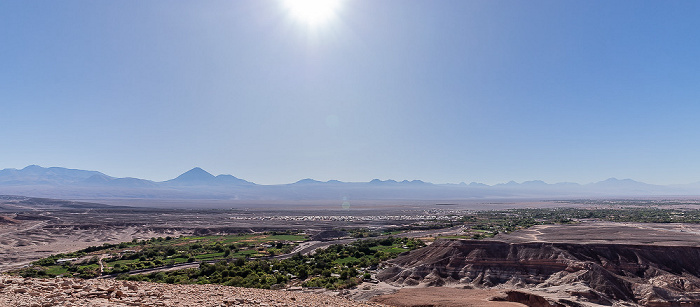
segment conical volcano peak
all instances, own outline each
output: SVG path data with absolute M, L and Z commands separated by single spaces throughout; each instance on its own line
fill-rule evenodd
M 206 171 L 199 167 L 196 167 L 192 169 L 171 180 L 173 182 L 184 182 L 182 183 L 191 182 L 207 182 L 215 180 L 215 176 Z

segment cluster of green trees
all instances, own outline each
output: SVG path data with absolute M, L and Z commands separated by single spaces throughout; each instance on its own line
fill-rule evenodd
M 285 284 L 292 276 L 287 275 L 287 269 L 282 272 L 275 265 L 273 261 L 265 260 L 251 260 L 247 261 L 241 257 L 231 263 L 224 260 L 211 264 L 205 262 L 201 263 L 198 268 L 164 272 L 159 272 L 143 275 L 119 276 L 120 279 L 169 283 L 180 284 L 189 284 L 193 283 L 204 284 L 213 283 L 234 286 L 258 288 L 270 288 L 277 284 Z M 295 268 L 287 268 L 292 272 Z
M 212 283 L 234 286 L 261 288 L 272 288 L 281 287 L 295 280 L 308 287 L 324 287 L 330 289 L 335 289 L 351 287 L 361 282 L 363 278 L 370 278 L 369 274 L 364 272 L 383 261 L 392 258 L 403 252 L 424 246 L 422 241 L 415 239 L 388 237 L 390 238 L 360 240 L 348 245 L 333 245 L 310 256 L 297 254 L 288 259 L 282 260 L 263 259 L 247 260 L 240 258 L 233 261 L 223 261 L 213 264 L 203 263 L 197 268 L 166 272 L 160 272 L 143 275 L 121 276 L 122 279 L 184 284 L 195 283 L 205 284 Z
M 214 242 L 193 242 L 181 245 L 164 244 L 152 245 L 146 245 L 142 249 L 117 256 L 111 257 L 105 260 L 106 269 L 105 274 L 111 274 L 126 272 L 137 269 L 150 268 L 186 262 L 192 262 L 200 260 L 231 259 L 258 252 L 254 243 L 244 242 L 226 243 L 219 241 Z M 277 242 L 269 242 L 263 250 L 269 255 L 289 253 L 295 245 L 279 241 Z
M 26 277 L 54 277 L 58 275 L 86 278 L 96 277 L 102 274 L 111 274 L 126 273 L 134 270 L 152 268 L 181 263 L 199 261 L 210 261 L 218 259 L 232 259 L 254 255 L 273 255 L 277 253 L 288 253 L 294 248 L 295 244 L 286 239 L 297 240 L 305 237 L 297 235 L 285 234 L 245 235 L 197 237 L 183 237 L 179 238 L 165 237 L 152 238 L 148 240 L 134 240 L 117 244 L 104 244 L 100 246 L 93 246 L 71 253 L 53 255 L 33 262 L 33 266 L 15 272 Z M 108 255 L 103 260 L 104 272 L 100 272 L 98 260 L 100 254 Z M 75 260 L 58 262 L 62 258 Z
M 313 256 L 313 262 L 314 266 L 309 278 L 302 285 L 308 287 L 323 287 L 329 289 L 336 289 L 352 287 L 362 282 L 362 279 L 369 279 L 370 275 L 366 270 L 376 267 L 379 263 L 395 257 L 404 252 L 425 246 L 424 242 L 417 239 L 388 237 L 380 239 L 359 240 L 347 245 L 333 245 L 324 250 L 317 251 Z
M 149 245 L 137 251 L 132 251 L 113 256 L 105 260 L 106 269 L 105 273 L 110 274 L 126 272 L 133 270 L 156 267 L 184 262 L 195 262 L 197 255 L 216 254 L 220 254 L 224 258 L 230 255 L 233 250 L 234 254 L 239 249 L 237 244 L 216 244 L 212 245 L 197 243 L 181 246 L 165 245 Z
M 59 266 L 54 264 L 52 269 L 46 269 L 45 267 L 37 266 L 25 268 L 18 271 L 19 275 L 26 277 L 51 278 L 55 277 L 58 275 L 69 275 L 81 278 L 94 278 L 101 275 L 98 262 L 100 258 L 92 257 L 79 264 L 77 264 L 70 262 L 66 262 Z M 52 261 L 55 263 L 54 259 L 49 260 L 41 259 L 45 263 L 51 263 Z

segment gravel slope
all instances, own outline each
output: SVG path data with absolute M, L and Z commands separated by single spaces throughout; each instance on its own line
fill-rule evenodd
M 0 306 L 5 307 L 25 306 L 29 307 L 74 306 L 215 306 L 331 306 L 339 307 L 348 306 L 387 306 L 378 303 L 358 302 L 338 297 L 321 294 L 242 288 L 217 285 L 178 285 L 110 280 L 89 280 L 57 278 L 53 279 L 39 279 L 0 275 Z

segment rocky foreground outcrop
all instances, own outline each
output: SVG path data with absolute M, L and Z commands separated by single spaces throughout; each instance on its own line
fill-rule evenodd
M 0 307 L 7 307 L 92 306 L 214 306 L 354 306 L 386 306 L 375 303 L 362 303 L 322 294 L 292 292 L 232 287 L 217 285 L 178 285 L 109 280 L 53 279 L 37 279 L 0 275 Z
M 605 305 L 630 304 L 649 306 L 700 306 L 700 247 L 603 244 L 537 243 L 508 243 L 496 241 L 452 240 L 437 240 L 432 245 L 400 256 L 390 261 L 388 267 L 378 274 L 379 279 L 395 285 L 416 285 L 437 286 L 462 284 L 468 287 L 494 287 L 537 290 L 541 293 L 551 292 L 566 293 L 570 298 L 558 300 L 546 299 L 549 303 L 542 306 L 576 306 L 576 302 L 588 302 Z M 517 301 L 519 295 L 531 295 L 527 292 L 514 292 L 512 299 Z

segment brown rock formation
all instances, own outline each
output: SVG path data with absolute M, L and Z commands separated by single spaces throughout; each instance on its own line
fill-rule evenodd
M 507 243 L 496 241 L 438 240 L 431 245 L 391 260 L 388 268 L 377 275 L 379 279 L 393 284 L 439 286 L 447 284 L 466 284 L 478 287 L 510 287 L 514 289 L 561 289 L 577 301 L 598 303 L 607 305 L 622 302 L 651 306 L 700 306 L 700 247 L 604 244 L 537 243 Z M 513 301 L 540 300 L 534 297 L 513 292 Z M 572 306 L 574 303 L 561 300 L 550 305 Z
M 362 303 L 328 295 L 320 294 L 241 288 L 218 285 L 179 285 L 110 280 L 52 279 L 37 279 L 0 275 L 0 307 L 21 306 L 114 306 L 118 307 L 135 306 L 220 306 L 337 306 L 341 307 L 360 306 L 372 306 L 377 307 L 386 306 L 376 303 Z

